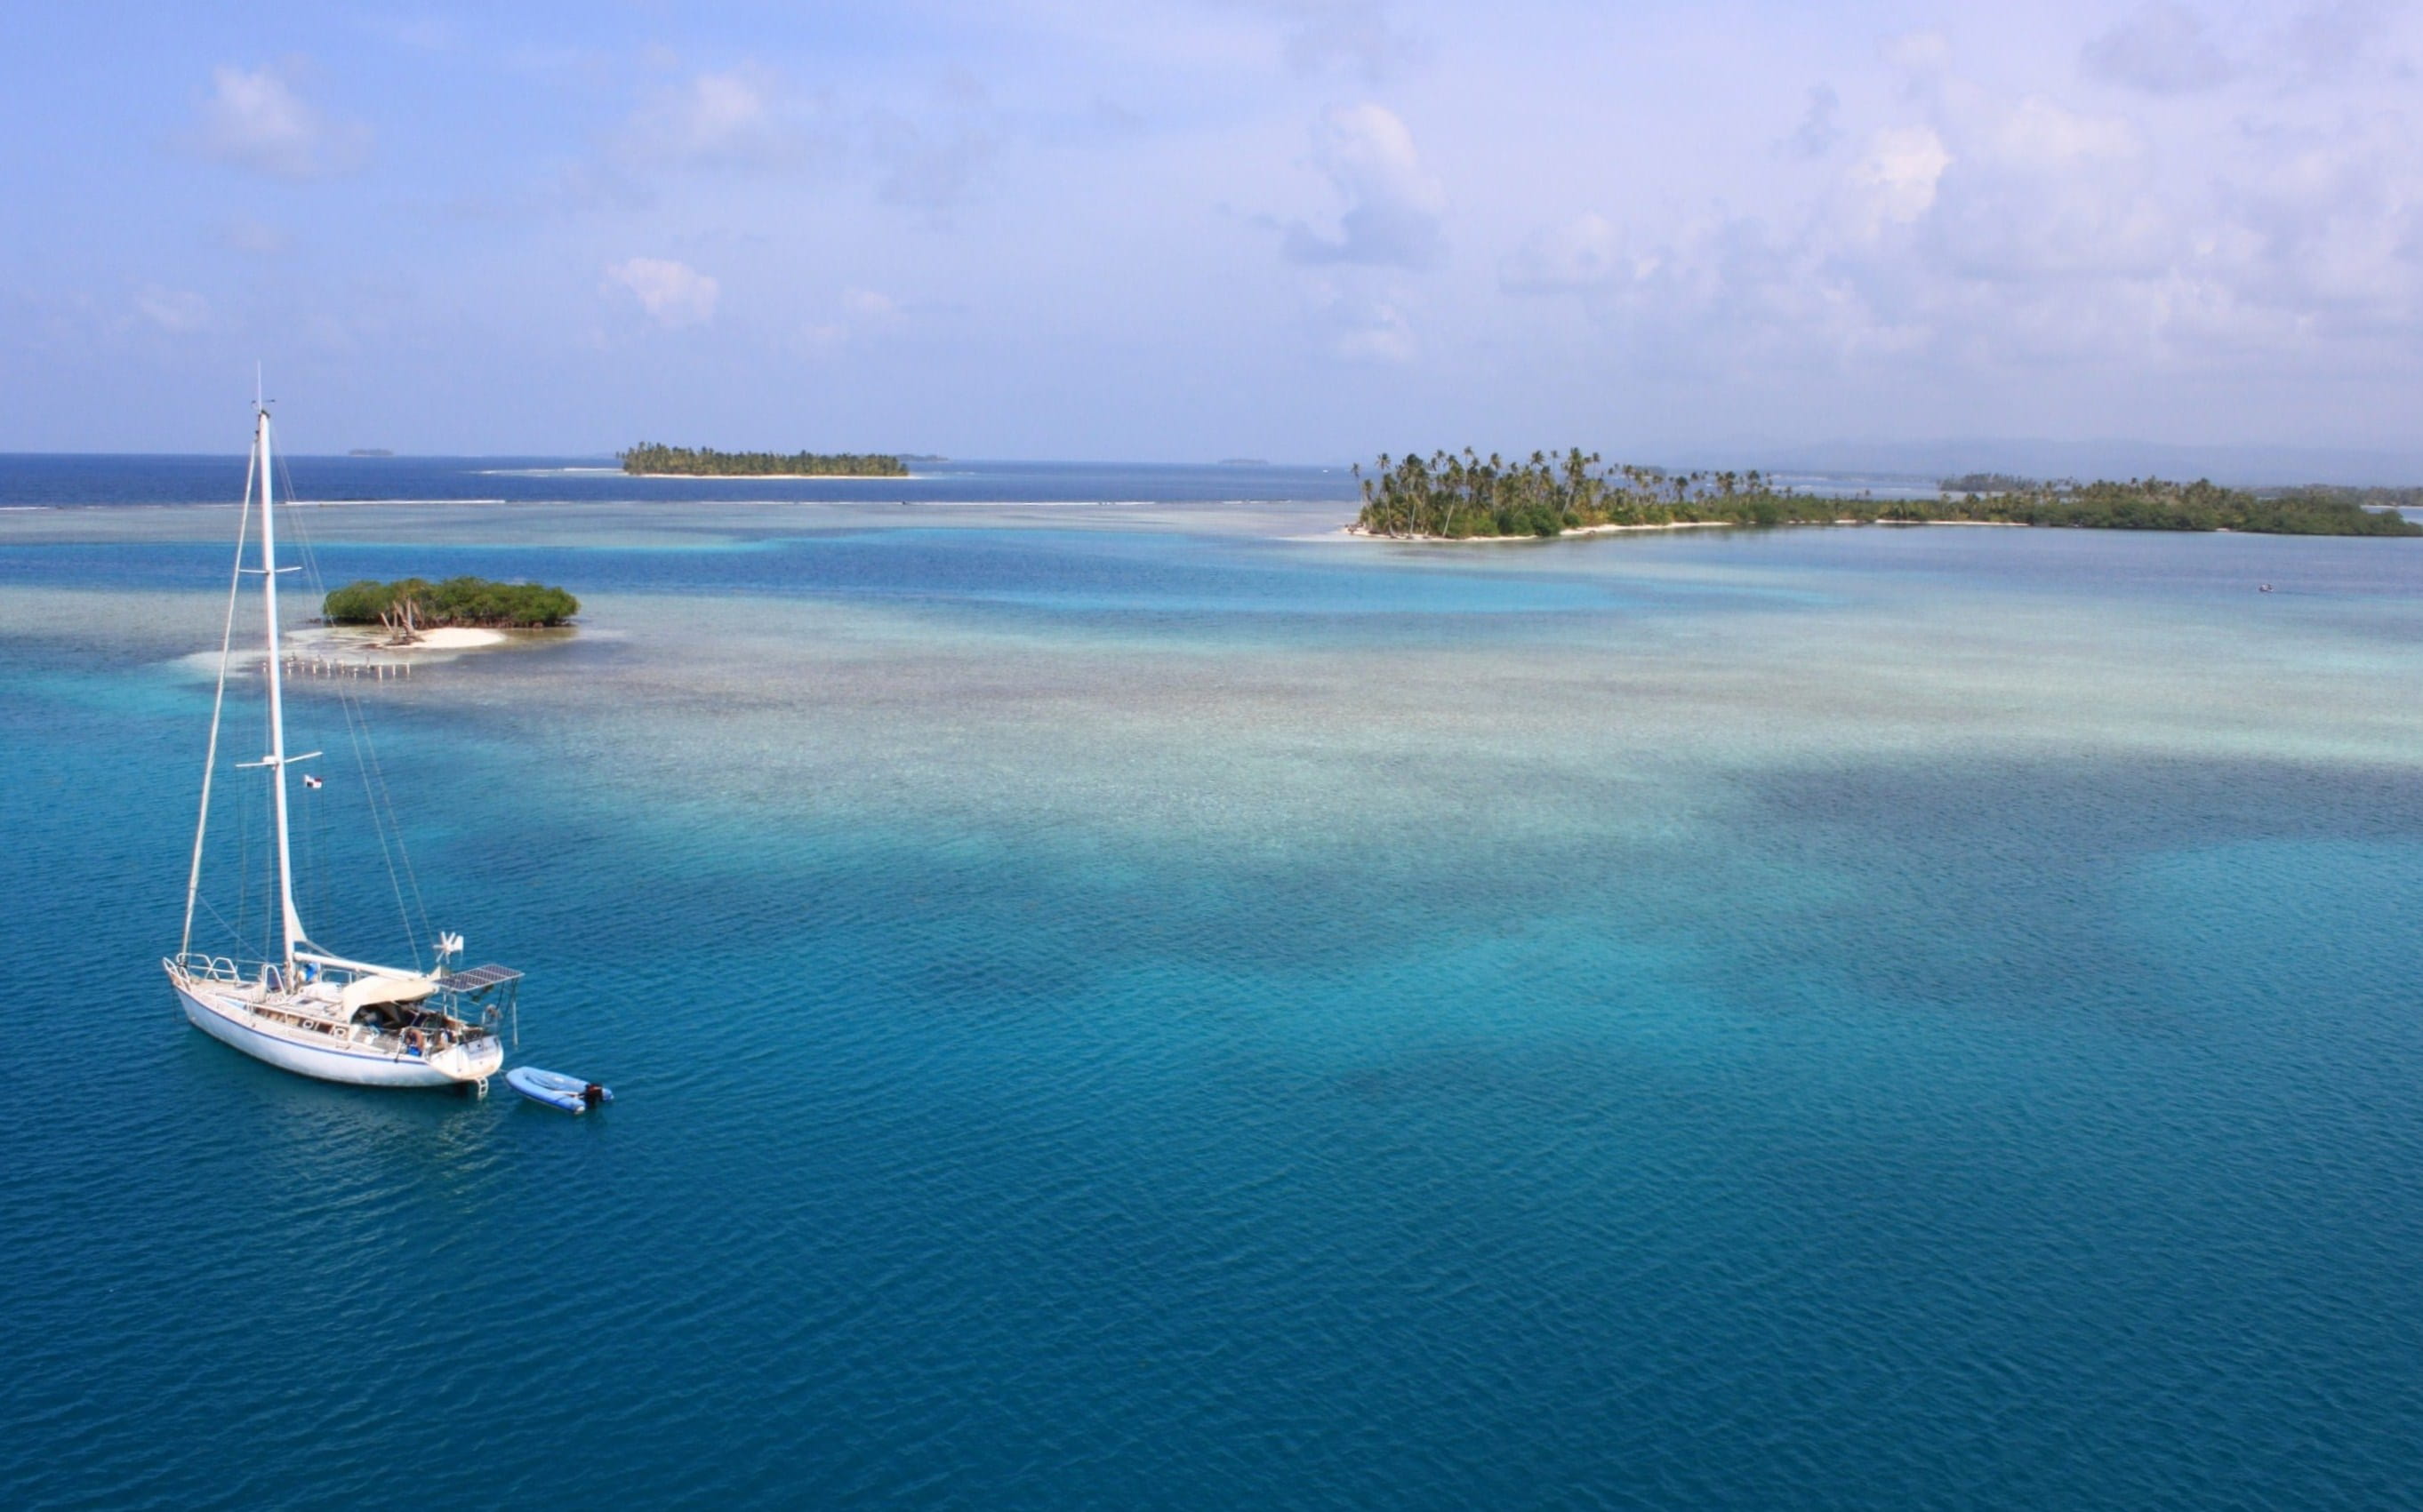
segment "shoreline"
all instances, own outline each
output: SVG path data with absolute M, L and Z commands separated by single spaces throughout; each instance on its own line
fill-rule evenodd
M 287 628 L 282 640 L 283 662 L 289 675 L 301 678 L 358 677 L 383 679 L 410 676 L 414 668 L 428 669 L 459 661 L 462 657 L 568 635 L 576 626 L 546 630 L 511 630 L 471 626 L 446 626 L 421 631 L 417 642 L 400 646 L 388 643 L 388 631 L 379 626 L 334 625 L 316 621 Z M 204 649 L 170 659 L 202 676 L 215 673 L 220 653 Z M 237 654 L 231 668 L 258 669 L 261 665 L 259 651 Z
M 406 654 L 425 651 L 458 651 L 504 644 L 510 637 L 506 630 L 483 626 L 442 626 L 417 631 L 412 641 L 403 644 L 373 638 L 390 635 L 383 627 L 323 624 L 331 640 L 341 640 L 359 650 Z
M 1957 526 L 2028 529 L 2036 528 L 2019 521 L 1940 520 L 1875 520 L 1849 517 L 1825 521 L 1813 520 L 1782 521 L 1770 527 L 1734 521 L 1685 521 L 1636 525 L 1606 524 L 1572 528 L 1550 537 L 1532 534 L 1451 537 L 1431 534 L 1378 534 L 1352 522 L 1338 533 L 1367 540 L 1450 544 L 1546 542 L 1604 533 L 1715 528 L 1741 529 L 1763 528 L 1866 527 L 1906 528 L 1910 527 Z
M 318 620 L 285 631 L 287 648 L 294 654 L 334 661 L 394 664 L 427 654 L 448 659 L 464 653 L 492 649 L 514 643 L 523 631 L 482 626 L 441 626 L 417 631 L 417 639 L 405 644 L 393 644 L 390 632 L 379 625 L 336 624 Z
M 893 474 L 858 474 L 837 473 L 792 474 L 753 473 L 742 474 L 680 473 L 631 473 L 625 471 L 614 475 L 643 479 L 714 481 L 829 480 L 890 481 L 912 481 L 917 478 L 913 473 Z
M 1552 541 L 1591 534 L 1700 528 L 1734 528 L 1737 523 L 1727 521 L 1693 521 L 1633 525 L 1606 524 L 1573 528 L 1549 537 L 1533 534 L 1453 537 L 1426 534 L 1396 535 L 1373 532 L 1353 522 L 1341 528 L 1341 534 L 1370 540 L 1457 544 L 1481 543 L 1493 543 Z

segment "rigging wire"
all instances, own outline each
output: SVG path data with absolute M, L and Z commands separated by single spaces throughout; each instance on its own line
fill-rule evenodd
M 319 859 L 322 805 L 312 802 L 309 789 L 307 785 L 301 795 L 302 858 L 299 880 L 304 905 L 309 918 L 325 918 L 325 888 L 324 884 L 324 871 Z
M 190 952 L 194 910 L 198 891 L 232 641 L 232 635 L 243 573 L 243 557 L 250 522 L 256 469 L 248 459 L 236 545 L 230 570 L 230 584 L 214 692 L 204 774 L 198 807 L 198 817 L 181 944 L 181 957 Z
M 422 939 L 432 937 L 427 910 L 404 841 L 402 822 L 394 805 L 360 696 L 337 678 L 333 687 L 368 801 L 372 829 L 388 874 L 404 937 L 404 945 L 416 969 L 420 967 Z M 287 517 L 300 567 L 314 594 L 325 604 L 326 589 L 317 554 L 299 511 L 292 510 Z M 285 457 L 280 453 L 276 463 L 290 503 L 297 497 Z
M 249 944 L 249 925 L 253 878 L 251 871 L 251 837 L 255 805 L 250 795 L 257 790 L 248 784 L 239 789 L 237 807 L 239 836 L 237 919 L 231 955 L 241 956 Z
M 372 794 L 372 814 L 385 813 L 385 824 L 379 829 L 383 856 L 386 852 L 388 833 L 392 834 L 394 856 L 388 866 L 413 961 L 418 967 L 422 941 L 433 939 L 427 912 L 404 839 L 403 829 L 365 713 L 349 701 L 357 766 L 364 775 L 365 788 Z M 412 905 L 407 910 L 404 895 L 408 888 Z M 420 929 L 416 935 L 413 926 L 415 914 L 419 916 Z M 400 866 L 403 884 L 395 885 Z
M 417 967 L 420 959 L 420 937 L 428 933 L 427 916 L 403 838 L 403 827 L 378 760 L 366 710 L 359 696 L 340 681 L 333 689 L 343 717 L 371 815 L 373 839 L 378 843 L 396 902 L 406 950 Z M 298 549 L 309 581 L 325 595 L 325 582 L 308 539 L 297 524 Z M 412 918 L 417 905 L 421 927 L 416 933 Z M 407 882 L 412 894 L 412 906 L 406 904 L 404 894 Z

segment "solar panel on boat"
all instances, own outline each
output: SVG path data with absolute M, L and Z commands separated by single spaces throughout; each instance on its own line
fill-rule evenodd
M 488 964 L 441 975 L 436 980 L 440 989 L 460 992 L 477 992 L 509 982 L 519 980 L 524 975 L 521 971 L 499 965 Z

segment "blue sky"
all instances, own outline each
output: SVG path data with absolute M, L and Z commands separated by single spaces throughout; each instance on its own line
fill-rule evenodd
M 0 65 L 0 167 L 14 212 L 0 228 L 0 449 L 226 449 L 259 357 L 302 449 L 596 452 L 641 437 L 734 446 L 888 448 L 995 457 L 1330 460 L 1417 446 L 1583 446 L 1645 458 L 1771 441 L 2023 436 L 2415 451 L 2423 348 L 2423 18 L 2401 3 L 2240 4 L 1441 6 L 1358 0 L 1134 0 L 1119 4 L 911 1 L 883 6 L 18 7 Z

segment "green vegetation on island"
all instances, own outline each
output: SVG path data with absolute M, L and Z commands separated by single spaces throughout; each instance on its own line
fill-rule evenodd
M 643 442 L 617 454 L 620 464 L 627 474 L 715 477 L 844 476 L 854 477 L 906 477 L 910 474 L 902 458 L 894 454 L 727 452 L 708 448 L 677 448 Z
M 1555 535 L 1577 528 L 1696 525 L 1763 527 L 1802 524 L 1945 522 L 2105 528 L 2320 535 L 2423 536 L 2423 527 L 2383 506 L 2413 501 L 2414 490 L 2366 490 L 2317 487 L 2262 491 L 2232 489 L 2203 480 L 2182 484 L 2151 478 L 2126 481 L 2043 482 L 1987 474 L 1946 480 L 1937 499 L 1886 499 L 1797 492 L 1755 470 L 1675 472 L 1624 465 L 1607 465 L 1576 449 L 1555 460 L 1536 451 L 1524 463 L 1466 451 L 1380 460 L 1373 474 L 1361 477 L 1363 506 L 1355 528 L 1371 535 L 1450 540 Z
M 426 629 L 449 626 L 506 627 L 562 626 L 578 611 L 578 601 L 563 589 L 527 583 L 505 583 L 466 575 L 434 583 L 416 577 L 385 583 L 362 579 L 328 592 L 324 602 L 323 616 L 331 624 L 384 624 L 402 629 Z
M 2315 484 L 2285 489 L 2258 489 L 2255 491 L 2261 497 L 2297 498 L 2319 502 L 2342 502 L 2373 509 L 2423 509 L 2423 487 L 2366 487 Z

